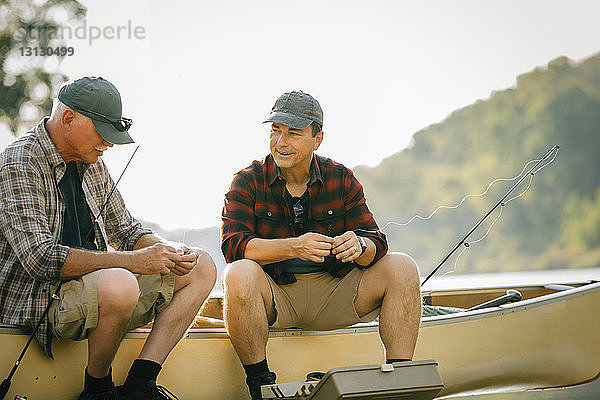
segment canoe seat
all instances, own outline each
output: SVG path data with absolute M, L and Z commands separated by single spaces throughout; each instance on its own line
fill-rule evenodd
M 213 318 L 202 316 L 198 315 L 200 316 L 196 316 L 192 325 L 192 328 L 223 328 L 225 327 L 224 322 L 222 319 Z

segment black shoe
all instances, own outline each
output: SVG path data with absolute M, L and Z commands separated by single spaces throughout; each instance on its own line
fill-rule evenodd
M 163 386 L 156 385 L 156 382 L 151 380 L 146 383 L 145 387 L 127 388 L 123 386 L 119 386 L 119 399 L 122 400 L 178 400 L 180 399 Z
M 93 393 L 95 392 L 90 392 L 84 389 L 78 398 L 78 400 L 119 400 L 119 394 L 116 387 L 105 391 L 99 392 Z
M 276 382 L 276 375 L 274 372 L 272 372 L 254 377 L 247 377 L 246 381 L 252 400 L 262 400 L 261 386 L 275 384 Z

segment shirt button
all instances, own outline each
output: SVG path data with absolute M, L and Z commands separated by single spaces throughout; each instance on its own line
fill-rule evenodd
M 331 209 L 326 212 L 330 215 L 332 215 L 333 214 L 333 210 Z
M 270 218 L 272 215 L 273 214 L 269 211 L 268 210 L 267 214 Z

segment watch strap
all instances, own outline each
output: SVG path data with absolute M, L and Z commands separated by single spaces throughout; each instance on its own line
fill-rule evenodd
M 363 237 L 359 236 L 357 236 L 357 238 L 360 244 L 361 248 L 361 252 L 359 256 L 359 257 L 363 255 L 365 252 L 367 248 L 367 247 L 366 243 Z

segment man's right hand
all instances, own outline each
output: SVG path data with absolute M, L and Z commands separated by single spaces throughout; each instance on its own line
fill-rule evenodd
M 308 232 L 296 238 L 292 246 L 297 258 L 304 260 L 320 263 L 325 262 L 325 257 L 329 255 L 333 245 L 333 238 L 318 233 Z
M 164 243 L 156 243 L 154 245 L 133 251 L 129 270 L 134 273 L 145 275 L 149 275 L 159 273 L 163 275 L 167 275 L 175 268 L 177 263 L 185 261 L 186 256 L 182 255 L 181 252 L 178 253 L 177 249 Z

